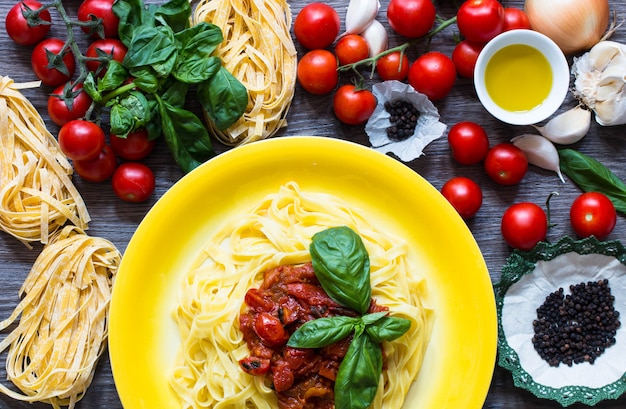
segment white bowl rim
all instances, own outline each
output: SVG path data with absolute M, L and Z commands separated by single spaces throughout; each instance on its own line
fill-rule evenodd
M 564 54 L 554 41 L 545 35 L 536 31 L 528 29 L 517 29 L 504 32 L 495 37 L 487 43 L 480 53 L 477 60 L 474 73 L 474 85 L 479 99 L 486 110 L 499 120 L 514 125 L 528 125 L 537 123 L 549 117 L 556 112 L 563 102 L 569 89 L 570 79 L 569 65 Z M 484 80 L 484 74 L 487 63 L 494 54 L 502 48 L 513 44 L 523 44 L 531 46 L 539 50 L 547 59 L 552 69 L 553 75 L 553 84 L 549 95 L 542 104 L 529 111 L 517 112 L 507 111 L 496 104 L 486 92 Z

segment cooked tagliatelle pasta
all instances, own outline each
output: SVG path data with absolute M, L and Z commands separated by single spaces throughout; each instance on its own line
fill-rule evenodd
M 82 229 L 87 229 L 90 218 L 85 203 L 71 180 L 72 166 L 61 151 L 55 138 L 46 128 L 44 121 L 34 107 L 20 91 L 20 84 L 16 84 L 9 77 L 0 77 L 0 228 L 27 244 L 34 241 L 48 242 L 49 235 L 61 228 L 68 221 Z
M 67 405 L 71 409 L 83 396 L 92 380 L 97 362 L 105 348 L 108 331 L 108 310 L 113 280 L 121 258 L 120 254 L 113 244 L 102 238 L 90 237 L 75 226 L 67 226 L 52 236 L 35 262 L 20 291 L 23 297 L 10 317 L 0 323 L 0 330 L 6 329 L 19 318 L 19 323 L 0 343 L 0 353 L 8 350 L 6 367 L 7 377 L 19 390 L 0 384 L 0 392 L 20 401 L 48 403 L 57 409 Z
M 258 287 L 266 270 L 285 264 L 297 265 L 310 261 L 309 247 L 313 234 L 331 227 L 347 225 L 361 236 L 370 257 L 372 295 L 380 305 L 388 306 L 393 315 L 411 320 L 411 329 L 399 339 L 383 344 L 386 364 L 372 408 L 398 409 L 402 407 L 406 394 L 418 374 L 430 336 L 434 314 L 428 307 L 427 285 L 409 256 L 410 248 L 405 241 L 379 230 L 367 221 L 367 216 L 337 197 L 323 193 L 302 191 L 296 183 L 292 182 L 281 187 L 279 191 L 268 196 L 249 212 L 224 225 L 208 242 L 181 284 L 175 316 L 182 340 L 171 379 L 171 385 L 180 399 L 182 408 L 277 408 L 276 398 L 272 389 L 264 384 L 262 377 L 248 375 L 240 367 L 238 361 L 249 354 L 238 321 L 247 289 Z
M 239 145 L 270 137 L 286 124 L 286 116 L 292 101 L 295 89 L 297 61 L 296 49 L 290 35 L 291 19 L 290 7 L 285 0 L 201 0 L 194 9 L 193 23 L 205 22 L 214 24 L 222 30 L 225 39 L 216 51 L 221 58 L 226 69 L 234 75 L 248 90 L 248 106 L 240 119 L 226 130 L 220 131 L 207 121 L 214 135 L 226 145 Z

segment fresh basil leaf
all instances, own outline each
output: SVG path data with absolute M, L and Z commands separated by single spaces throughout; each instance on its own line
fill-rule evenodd
M 111 60 L 108 65 L 108 67 L 104 75 L 98 82 L 98 90 L 101 92 L 113 90 L 121 86 L 128 78 L 128 73 L 126 69 L 122 65 L 122 64 L 114 60 Z
M 148 13 L 142 0 L 116 0 L 113 4 L 112 9 L 119 18 L 119 22 L 118 35 L 120 39 L 126 46 L 130 45 L 134 33 L 137 28 L 143 26 L 154 26 L 152 15 Z
M 148 105 L 151 119 L 145 124 L 145 128 L 148 133 L 148 139 L 152 140 L 156 139 L 162 135 L 162 127 L 160 118 L 158 102 L 153 99 L 148 99 Z
M 618 212 L 626 215 L 626 184 L 609 169 L 597 160 L 578 151 L 571 149 L 560 149 L 559 154 L 561 171 L 565 174 L 580 188 L 586 192 L 596 191 L 605 194 L 612 202 Z
M 137 91 L 129 92 L 125 97 L 113 99 L 106 104 L 111 107 L 110 116 L 110 123 L 111 133 L 121 137 L 125 137 L 130 133 L 144 126 L 151 121 L 152 115 L 148 101 L 142 93 Z
M 215 25 L 203 22 L 175 34 L 174 37 L 176 41 L 180 56 L 185 59 L 197 57 L 195 55 L 211 55 L 223 40 L 223 35 L 221 30 Z
M 159 89 L 161 85 L 161 82 L 153 68 L 148 66 L 142 66 L 142 67 L 131 69 L 130 72 L 134 79 L 133 80 L 134 85 L 141 90 L 147 93 L 156 93 Z
M 176 60 L 177 52 L 173 32 L 169 27 L 162 27 L 141 26 L 136 28 L 127 52 L 122 62 L 124 66 L 130 69 L 145 66 L 152 66 L 158 75 L 163 77 L 168 76 Z M 169 72 L 166 68 L 169 67 Z
M 380 320 L 388 314 L 388 312 L 382 311 L 380 312 L 373 313 L 367 314 L 362 316 L 363 323 L 366 325 L 370 325 L 375 323 Z
M 183 82 L 177 81 L 171 81 L 167 87 L 167 89 L 162 93 L 161 98 L 166 101 L 173 106 L 183 108 L 186 100 L 189 85 Z
M 202 105 L 212 123 L 220 130 L 224 130 L 236 122 L 245 111 L 248 103 L 248 95 L 245 86 L 230 73 L 225 67 L 221 66 L 219 71 L 206 81 L 199 84 L 197 91 L 198 100 Z
M 210 158 L 215 156 L 208 133 L 205 127 L 197 116 L 191 112 L 171 105 L 167 101 L 159 100 L 159 113 L 161 117 L 162 130 L 166 142 L 175 160 L 180 168 L 185 172 L 189 172 Z
M 343 226 L 330 228 L 315 234 L 312 238 L 310 249 L 314 271 L 322 287 L 331 298 L 341 305 L 363 314 L 368 310 L 371 301 L 370 264 L 368 253 L 360 237 L 350 228 Z
M 98 90 L 95 78 L 92 73 L 89 73 L 85 79 L 83 83 L 83 89 L 91 98 L 94 102 L 99 103 L 102 101 L 102 94 Z
M 407 319 L 399 317 L 386 316 L 365 328 L 366 333 L 371 337 L 374 342 L 380 343 L 384 341 L 392 341 L 398 338 L 404 334 L 410 329 L 411 321 Z
M 189 26 L 190 17 L 192 12 L 190 2 L 189 0 L 171 0 L 159 6 L 154 12 L 154 18 L 161 23 L 170 27 L 175 33 L 183 30 Z
M 382 371 L 382 351 L 380 346 L 365 333 L 356 333 L 339 368 L 336 379 L 334 388 L 335 394 L 335 409 L 365 409 L 369 407 L 375 396 L 377 391 Z
M 321 348 L 330 345 L 343 339 L 350 335 L 359 321 L 359 318 L 343 316 L 336 316 L 334 317 L 319 318 L 305 323 L 298 328 L 290 337 L 287 345 L 291 347 L 302 348 Z
M 220 58 L 210 56 L 205 58 L 195 57 L 196 58 L 181 59 L 172 73 L 174 77 L 183 82 L 190 84 L 197 84 L 207 80 L 220 70 L 222 65 Z
M 222 31 L 216 26 L 205 23 L 201 23 L 176 34 L 175 33 L 179 55 L 176 67 L 172 74 L 179 80 L 191 84 L 196 84 L 209 79 L 221 68 L 221 59 L 211 55 L 223 40 Z

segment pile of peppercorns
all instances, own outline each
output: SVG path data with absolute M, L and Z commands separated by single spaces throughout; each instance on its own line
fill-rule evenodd
M 608 280 L 603 280 L 578 284 L 569 286 L 571 294 L 564 296 L 564 289 L 560 288 L 546 297 L 545 301 L 537 310 L 537 318 L 533 323 L 535 336 L 531 339 L 535 349 L 544 360 L 551 366 L 557 367 L 561 363 L 571 366 L 579 363 L 588 362 L 592 364 L 607 348 L 615 344 L 615 337 L 617 330 L 620 326 L 619 313 L 614 307 L 615 297 L 612 295 Z
M 420 114 L 419 110 L 414 105 L 407 101 L 403 100 L 397 100 L 395 101 L 387 101 L 384 105 L 386 111 L 390 114 L 390 118 L 389 118 L 391 125 L 387 130 L 387 135 L 389 139 L 396 142 L 408 139 L 414 133 Z

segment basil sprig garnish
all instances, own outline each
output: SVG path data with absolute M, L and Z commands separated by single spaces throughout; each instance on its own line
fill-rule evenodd
M 579 188 L 586 192 L 593 191 L 603 193 L 611 200 L 615 207 L 616 211 L 626 215 L 626 184 L 609 169 L 604 165 L 595 159 L 572 149 L 560 149 L 559 152 L 561 171 L 567 175 Z
M 358 317 L 339 316 L 320 318 L 305 323 L 292 334 L 286 345 L 297 348 L 321 348 L 339 341 L 352 334 L 353 338 L 339 368 L 335 382 L 335 409 L 364 409 L 369 407 L 376 394 L 382 370 L 383 359 L 380 343 L 384 341 L 392 341 L 407 332 L 411 324 L 408 319 L 388 316 L 387 312 L 379 312 L 367 314 L 371 300 L 370 267 L 369 256 L 360 237 L 348 227 L 343 226 L 328 229 L 314 235 L 310 246 L 313 268 L 322 287 L 335 302 L 362 314 Z

